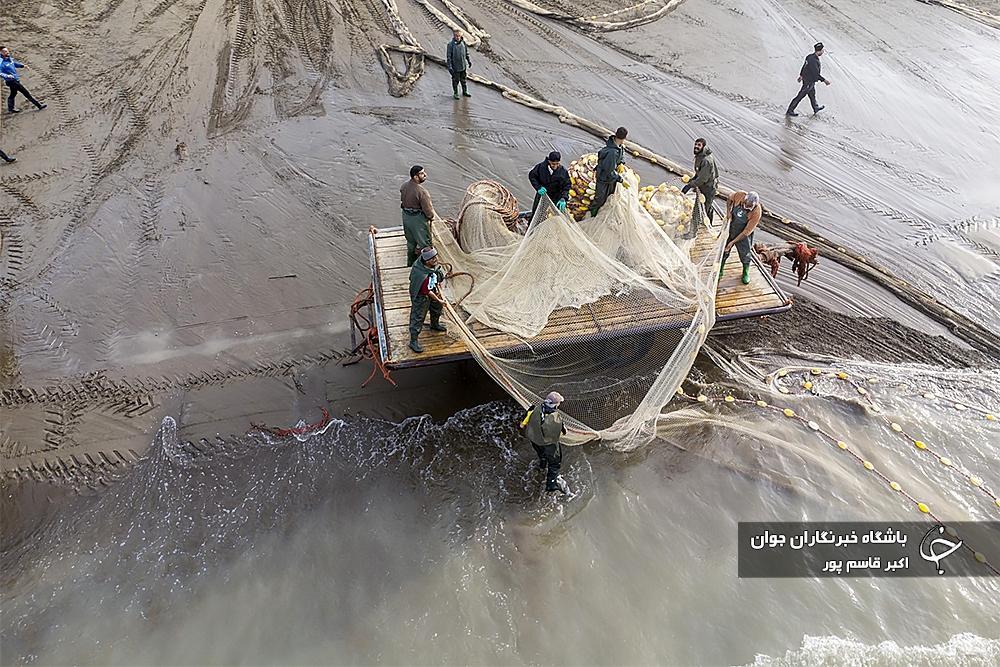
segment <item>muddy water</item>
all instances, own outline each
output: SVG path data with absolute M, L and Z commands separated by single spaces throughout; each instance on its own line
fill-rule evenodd
M 489 174 L 528 198 L 524 172 L 553 147 L 570 156 L 595 149 L 595 139 L 475 86 L 472 98 L 453 105 L 446 73 L 430 64 L 408 97 L 390 97 L 373 45 L 398 42 L 380 2 L 147 3 L 61 4 L 58 12 L 18 0 L 8 3 L 29 88 L 51 103 L 46 112 L 4 116 L 1 146 L 19 159 L 1 174 L 4 240 L 0 354 L 3 383 L 49 397 L 0 406 L 3 471 L 46 458 L 134 450 L 148 458 L 75 483 L 4 483 L 0 648 L 4 663 L 654 663 L 840 662 L 996 664 L 997 587 L 993 581 L 745 582 L 735 578 L 735 522 L 769 518 L 900 520 L 916 513 L 812 436 L 747 409 L 708 407 L 698 423 L 673 422 L 656 445 L 625 457 L 593 447 L 571 452 L 568 475 L 582 496 L 567 506 L 542 496 L 527 450 L 512 434 L 512 408 L 472 366 L 398 374 L 399 389 L 380 383 L 358 390 L 368 371 L 335 364 L 348 342 L 345 307 L 367 280 L 365 229 L 398 222 L 395 192 L 412 162 L 425 164 L 437 207 L 452 215 L 467 182 Z M 627 125 L 638 142 L 685 161 L 695 135 L 709 138 L 727 184 L 757 189 L 766 202 L 877 261 L 994 330 L 1000 327 L 996 183 L 999 32 L 952 11 L 907 0 L 838 3 L 692 0 L 658 22 L 622 32 L 585 33 L 501 3 L 469 0 L 461 10 L 493 35 L 490 53 L 472 52 L 475 71 L 609 125 Z M 997 489 L 997 429 L 973 414 L 919 398 L 918 385 L 998 411 L 997 360 L 963 349 L 937 324 L 847 271 L 825 264 L 797 294 L 815 301 L 785 319 L 722 329 L 692 378 L 721 389 L 762 393 L 760 381 L 729 360 L 745 355 L 761 369 L 817 360 L 884 380 L 878 395 L 895 414 Z M 818 397 L 778 397 L 849 437 L 948 520 L 996 518 L 996 508 L 830 386 Z M 820 117 L 782 118 L 802 57 L 817 38 L 827 43 Z M 249 422 L 293 423 L 326 403 L 342 421 L 306 442 L 246 436 Z M 442 51 L 448 31 L 419 4 L 400 0 L 400 15 L 420 43 Z M 558 4 L 565 12 L 601 13 L 609 3 Z M 646 182 L 668 178 L 648 165 L 636 165 Z

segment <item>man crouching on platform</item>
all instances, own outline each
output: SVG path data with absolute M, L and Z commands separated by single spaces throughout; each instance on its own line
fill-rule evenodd
M 411 267 L 409 282 L 409 291 L 411 302 L 411 309 L 409 326 L 410 338 L 409 346 L 415 353 L 422 353 L 424 350 L 418 341 L 418 337 L 423 327 L 424 321 L 429 309 L 431 319 L 430 330 L 444 332 L 448 330 L 440 321 L 445 301 L 440 295 L 437 289 L 445 277 L 443 268 L 439 266 L 436 249 L 428 246 L 421 251 L 418 258 Z

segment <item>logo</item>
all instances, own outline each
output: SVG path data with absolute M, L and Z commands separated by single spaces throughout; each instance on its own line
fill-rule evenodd
M 963 545 L 963 541 L 959 540 L 956 542 L 944 537 L 937 537 L 928 541 L 933 534 L 944 535 L 946 528 L 942 525 L 938 524 L 930 529 L 923 537 L 919 545 L 920 556 L 925 560 L 933 563 L 938 575 L 943 575 L 945 571 L 940 563 L 947 557 L 951 555 Z M 939 545 L 945 548 L 939 553 L 934 548 Z M 928 550 L 925 553 L 925 544 Z

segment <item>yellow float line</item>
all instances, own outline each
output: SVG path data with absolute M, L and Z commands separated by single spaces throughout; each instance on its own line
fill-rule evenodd
M 902 426 L 885 415 L 883 409 L 875 401 L 868 390 L 850 381 L 850 376 L 842 371 L 835 372 L 831 370 L 794 366 L 786 366 L 776 371 L 774 375 L 768 375 L 771 385 L 783 390 L 778 384 L 776 378 L 787 377 L 790 371 L 808 371 L 811 376 L 817 377 L 822 376 L 834 378 L 849 383 L 883 421 L 888 424 L 891 430 L 904 436 L 914 447 L 935 457 L 939 463 L 961 475 L 968 483 L 977 488 L 991 499 L 996 507 L 1000 509 L 1000 499 L 993 490 L 984 485 L 983 479 L 962 466 L 957 464 L 949 457 L 936 451 L 924 441 L 906 432 Z M 812 382 L 806 379 L 800 386 L 816 395 Z M 870 384 L 878 383 L 878 377 L 871 376 L 864 379 Z M 988 420 L 993 421 L 993 415 L 983 410 Z M 955 405 L 962 405 L 956 401 Z M 786 389 L 783 393 L 789 393 Z
M 865 470 L 872 473 L 887 485 L 891 489 L 904 497 L 922 513 L 928 516 L 937 524 L 944 526 L 944 522 L 933 513 L 927 504 L 919 501 L 903 489 L 898 482 L 893 481 L 857 452 L 845 441 L 837 438 L 824 429 L 816 422 L 796 413 L 790 408 L 772 405 L 762 400 L 739 399 L 729 393 L 723 397 L 724 404 L 738 404 L 753 405 L 768 410 L 779 412 L 787 418 L 793 419 L 805 425 L 811 430 L 816 432 L 858 461 Z M 963 541 L 963 546 L 974 555 L 975 560 L 985 565 L 996 575 L 1000 575 L 1000 571 L 987 560 L 985 554 L 975 550 Z M 683 388 L 679 388 L 676 394 L 690 401 L 706 404 L 713 399 L 703 393 L 695 397 L 686 393 Z

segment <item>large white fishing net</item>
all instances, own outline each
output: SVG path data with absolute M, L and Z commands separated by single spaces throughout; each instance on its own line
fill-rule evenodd
M 639 178 L 630 168 L 623 171 L 626 187 L 620 185 L 594 218 L 583 212 L 593 193 L 592 171 L 578 178 L 590 155 L 574 163 L 574 185 L 570 209 L 581 221 L 561 212 L 544 196 L 524 236 L 516 232 L 505 190 L 478 182 L 469 187 L 456 233 L 441 225 L 432 226 L 434 244 L 453 276 L 444 286 L 455 328 L 481 366 L 523 406 L 537 404 L 549 391 L 559 391 L 566 399 L 562 406 L 570 445 L 599 438 L 621 448 L 630 448 L 654 436 L 657 417 L 682 384 L 714 322 L 721 228 L 705 226 L 704 206 L 666 186 L 639 189 Z

